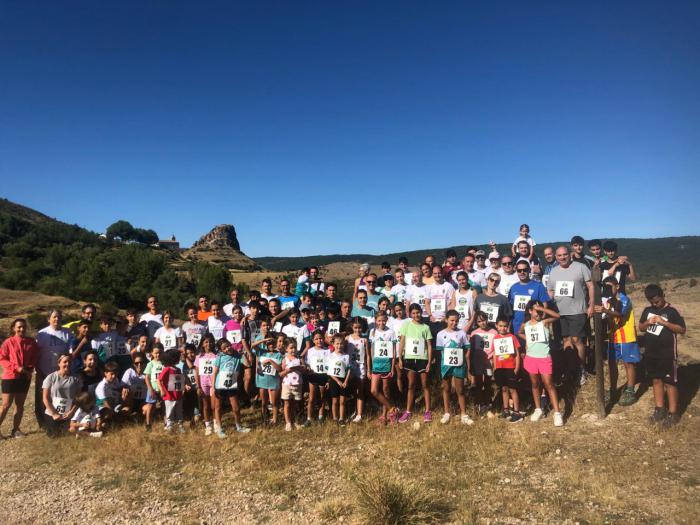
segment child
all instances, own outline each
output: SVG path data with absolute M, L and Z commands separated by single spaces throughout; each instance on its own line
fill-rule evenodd
M 165 352 L 175 349 L 178 349 L 180 344 L 182 344 L 183 338 L 181 329 L 172 325 L 174 318 L 170 310 L 165 310 L 162 315 L 163 322 L 163 326 L 157 329 L 154 335 L 155 341 L 156 343 L 160 342 L 163 346 Z
M 513 257 L 515 257 L 517 252 L 517 247 L 519 242 L 523 241 L 527 242 L 530 248 L 529 250 L 528 259 L 531 259 L 534 252 L 535 241 L 530 235 L 530 227 L 526 224 L 521 224 L 519 231 L 519 236 L 515 240 L 512 245 L 511 252 Z
M 282 369 L 280 373 L 282 380 L 282 391 L 281 395 L 284 405 L 285 431 L 291 431 L 295 420 L 296 410 L 296 405 L 301 403 L 302 397 L 302 378 L 301 374 L 303 370 L 300 359 L 296 357 L 296 341 L 287 338 L 281 333 L 277 338 L 276 344 L 277 350 L 283 349 L 286 353 L 282 363 Z
M 343 336 L 335 335 L 333 341 L 334 351 L 328 357 L 329 395 L 331 398 L 331 410 L 333 421 L 341 425 L 345 425 L 345 403 L 350 394 L 348 386 L 351 380 L 353 373 L 350 356 L 344 352 Z
M 189 419 L 192 427 L 200 420 L 201 416 L 200 414 L 196 383 L 196 367 L 195 362 L 197 353 L 195 345 L 187 342 L 182 348 L 182 352 L 181 359 L 177 366 L 186 377 L 185 388 L 183 399 L 183 412 L 185 419 Z
M 610 379 L 610 400 L 614 399 L 614 395 L 617 391 L 618 370 L 617 361 L 623 361 L 626 373 L 626 386 L 622 393 L 619 402 L 620 406 L 629 406 L 638 401 L 635 394 L 636 374 L 636 365 L 641 359 L 636 337 L 635 320 L 632 302 L 627 295 L 620 290 L 619 283 L 615 277 L 610 276 L 603 280 L 604 291 L 603 296 L 608 298 L 606 306 L 594 306 L 594 310 L 598 313 L 605 313 L 610 319 L 610 333 L 608 348 L 608 360 Z
M 518 383 L 518 376 L 520 369 L 520 344 L 516 336 L 509 333 L 509 322 L 506 317 L 498 316 L 496 323 L 497 335 L 494 336 L 493 345 L 494 349 L 493 360 L 493 365 L 495 372 L 495 382 L 501 388 L 503 404 L 501 418 L 507 418 L 509 422 L 514 423 L 522 422 L 523 417 L 520 413 L 520 403 L 517 389 Z M 513 404 L 513 410 L 509 410 L 510 400 Z
M 162 343 L 155 343 L 151 352 L 151 360 L 146 366 L 144 372 L 147 391 L 144 409 L 145 422 L 146 430 L 150 432 L 155 409 L 160 406 L 161 399 L 160 390 L 158 384 L 158 378 L 164 366 L 160 360 L 163 349 Z
M 126 403 L 130 408 L 131 412 L 138 413 L 140 412 L 146 415 L 146 397 L 147 393 L 146 378 L 144 371 L 146 367 L 147 360 L 145 354 L 141 353 L 135 353 L 132 359 L 132 367 L 126 370 L 121 379 L 123 388 L 126 389 Z
M 94 394 L 87 392 L 81 392 L 76 397 L 74 401 L 77 409 L 70 421 L 69 432 L 75 434 L 76 438 L 85 437 L 102 437 L 103 433 L 98 426 L 98 411 L 96 405 L 96 400 Z
M 493 340 L 498 331 L 488 326 L 488 314 L 482 311 L 478 311 L 475 316 L 477 328 L 472 331 L 470 336 L 471 358 L 471 368 L 470 372 L 473 383 L 477 393 L 477 415 L 482 416 L 489 410 L 491 402 L 491 379 L 493 375 Z
M 457 289 L 451 298 L 448 308 L 457 311 L 459 315 L 458 329 L 468 332 L 474 321 L 474 305 L 477 295 L 476 291 L 471 288 L 468 274 L 464 271 L 458 271 L 456 277 Z
M 297 341 L 297 355 L 304 357 L 307 351 L 311 345 L 310 340 L 311 339 L 309 331 L 306 325 L 307 324 L 300 320 L 300 311 L 294 307 L 289 314 L 289 323 L 282 328 L 282 332 L 288 337 Z
M 206 334 L 201 345 L 202 350 L 195 360 L 195 380 L 197 391 L 197 395 L 201 403 L 201 409 L 205 425 L 205 436 L 212 435 L 212 377 L 216 358 L 214 337 L 210 334 Z
M 345 351 L 349 355 L 354 379 L 354 393 L 356 397 L 356 415 L 352 422 L 357 423 L 361 422 L 363 414 L 365 384 L 367 375 L 366 370 L 367 354 L 369 345 L 367 339 L 363 336 L 364 326 L 363 319 L 356 317 L 352 319 L 352 333 L 345 338 Z
M 162 361 L 164 366 L 158 377 L 158 383 L 162 398 L 165 404 L 165 417 L 166 421 L 165 432 L 172 432 L 176 422 L 178 424 L 178 433 L 184 433 L 182 401 L 186 381 L 186 377 L 177 366 L 180 359 L 180 352 L 176 349 L 171 349 L 164 352 Z
M 303 426 L 309 426 L 312 420 L 315 401 L 317 397 L 320 403 L 320 407 L 318 411 L 318 421 L 323 422 L 325 410 L 324 395 L 328 384 L 329 378 L 327 373 L 328 369 L 328 364 L 327 362 L 330 352 L 328 348 L 323 347 L 323 334 L 319 331 L 315 331 L 312 338 L 314 346 L 307 350 L 305 357 L 307 369 L 309 393 L 307 405 L 307 418 Z M 333 342 L 337 338 L 342 344 L 343 338 L 342 334 L 338 333 L 333 336 Z
M 270 326 L 268 319 L 262 319 L 260 325 L 260 333 L 256 338 L 252 345 L 252 350 L 256 355 L 257 359 L 256 378 L 256 386 L 259 390 L 259 394 L 261 401 L 261 413 L 263 423 L 267 423 L 267 416 L 268 404 L 272 404 L 272 413 L 271 424 L 276 426 L 278 413 L 278 394 L 280 386 L 280 378 L 279 374 L 282 369 L 281 364 L 283 355 L 273 345 L 275 340 L 269 331 Z
M 550 403 L 554 410 L 554 426 L 563 426 L 563 417 L 559 410 L 559 402 L 557 393 L 552 381 L 552 359 L 550 354 L 548 325 L 554 322 L 560 317 L 558 313 L 548 308 L 539 300 L 530 300 L 526 307 L 526 318 L 520 329 L 519 334 L 526 344 L 526 354 L 524 360 L 524 368 L 528 372 L 531 382 L 533 399 L 536 407 L 529 420 L 537 422 L 543 415 L 541 399 L 541 383 L 543 383 L 548 394 Z
M 433 352 L 432 343 L 432 337 L 428 325 L 422 323 L 423 310 L 420 304 L 414 302 L 409 308 L 411 320 L 402 326 L 400 332 L 399 365 L 400 370 L 406 369 L 408 377 L 408 388 L 406 409 L 399 419 L 399 423 L 405 423 L 411 418 L 414 405 L 416 376 L 419 375 L 424 394 L 425 410 L 423 419 L 426 423 L 432 421 L 432 414 L 430 410 L 430 393 L 428 379 Z
M 214 363 L 212 381 L 214 388 L 211 397 L 214 410 L 214 431 L 218 438 L 226 438 L 221 422 L 222 403 L 226 398 L 230 403 L 234 419 L 236 431 L 243 433 L 250 432 L 249 428 L 242 426 L 238 398 L 239 390 L 239 376 L 242 357 L 240 353 L 235 351 L 227 339 L 220 339 L 217 343 L 219 352 Z
M 455 310 L 449 310 L 446 314 L 447 327 L 438 333 L 436 339 L 436 348 L 440 351 L 437 355 L 442 355 L 441 371 L 442 385 L 442 392 L 444 413 L 441 419 L 441 424 L 447 424 L 450 419 L 450 409 L 449 404 L 450 384 L 456 390 L 461 417 L 461 424 L 473 425 L 473 421 L 466 412 L 466 402 L 464 392 L 464 383 L 470 358 L 470 345 L 465 332 L 457 328 L 461 314 Z
M 196 349 L 199 349 L 201 343 L 207 331 L 207 323 L 198 319 L 198 312 L 196 307 L 189 305 L 186 309 L 186 313 L 188 320 L 182 326 L 182 332 L 186 343 L 194 345 Z
M 644 293 L 651 306 L 645 308 L 641 315 L 639 322 L 639 331 L 646 332 L 645 341 L 645 359 L 647 371 L 652 381 L 654 395 L 655 409 L 650 419 L 653 424 L 660 423 L 665 429 L 677 424 L 680 418 L 678 402 L 677 371 L 677 335 L 686 333 L 685 321 L 677 309 L 666 301 L 662 289 L 656 284 L 651 284 L 646 287 Z M 665 407 L 665 397 L 668 401 L 668 412 Z
M 248 320 L 243 320 L 243 310 L 241 306 L 237 305 L 232 308 L 231 313 L 231 318 L 226 323 L 224 329 L 224 337 L 228 340 L 231 345 L 233 350 L 242 356 L 243 382 L 243 386 L 248 399 L 253 399 L 253 366 L 255 365 L 248 360 L 248 353 L 244 350 L 244 346 L 249 346 L 253 341 L 259 329 L 259 322 L 257 316 L 258 302 L 251 302 L 252 312 L 249 307 L 252 326 L 249 325 Z
M 104 378 L 97 386 L 95 390 L 95 395 L 97 399 L 98 415 L 98 419 L 103 423 L 114 420 L 118 421 L 122 415 L 128 412 L 128 407 L 122 405 L 122 385 L 117 375 L 118 369 L 117 363 L 113 362 L 108 362 L 104 368 Z
M 375 318 L 376 326 L 370 332 L 369 340 L 373 351 L 368 356 L 369 368 L 371 372 L 371 393 L 382 406 L 382 414 L 379 418 L 379 424 L 386 425 L 389 421 L 395 424 L 397 409 L 391 406 L 389 399 L 391 380 L 394 376 L 395 366 L 395 351 L 396 337 L 394 331 L 387 327 L 388 315 L 384 312 L 379 312 Z

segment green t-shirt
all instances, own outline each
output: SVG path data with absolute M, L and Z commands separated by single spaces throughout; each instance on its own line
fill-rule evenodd
M 405 337 L 404 352 L 403 359 L 413 359 L 428 360 L 428 354 L 426 341 L 431 340 L 432 336 L 428 325 L 422 323 L 418 324 L 411 320 L 403 324 L 400 330 L 400 336 Z
M 151 384 L 151 386 L 155 392 L 159 393 L 158 382 L 158 377 L 165 366 L 159 361 L 152 360 L 148 362 L 144 371 L 144 375 L 149 376 Z

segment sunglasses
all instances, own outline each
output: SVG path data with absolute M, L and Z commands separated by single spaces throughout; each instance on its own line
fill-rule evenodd
M 513 265 L 512 261 L 504 262 L 506 261 L 502 262 L 502 265 L 507 266 L 511 266 Z
M 366 284 L 374 284 L 377 282 L 373 280 L 366 280 L 366 282 L 365 280 Z
M 136 361 L 135 360 L 134 365 L 142 365 L 145 363 L 142 361 Z
M 499 283 L 500 281 L 500 279 L 492 278 L 487 279 L 492 282 Z
M 517 268 L 516 271 L 518 273 L 528 273 L 528 269 L 526 268 Z

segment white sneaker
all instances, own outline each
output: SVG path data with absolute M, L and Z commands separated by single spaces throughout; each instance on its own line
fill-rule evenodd
M 226 435 L 222 429 L 220 429 L 216 431 L 216 434 L 218 438 L 222 439 L 226 438 Z
M 89 436 L 92 437 L 96 438 L 100 438 L 103 436 L 103 432 L 101 431 L 92 431 L 94 432 L 89 432 Z
M 247 433 L 251 432 L 251 429 L 247 427 L 245 427 L 241 425 L 237 425 L 236 427 L 236 431 L 240 433 Z
M 530 417 L 530 421 L 535 422 L 539 421 L 543 416 L 543 412 L 541 408 L 536 408 L 533 413 Z
M 475 424 L 474 423 L 473 419 L 468 415 L 464 414 L 466 415 L 462 415 L 460 419 L 462 424 L 471 425 Z
M 358 414 L 352 420 L 353 423 L 360 423 L 362 420 L 362 416 Z
M 555 412 L 553 416 L 554 424 L 555 427 L 560 427 L 564 425 L 563 417 L 561 413 L 559 412 Z
M 285 431 L 288 431 L 286 432 L 292 431 L 292 424 L 290 423 L 286 423 L 285 427 Z
M 213 431 L 211 425 L 206 425 L 205 428 L 205 436 L 211 436 Z
M 583 369 L 581 370 L 580 381 L 580 386 L 584 386 L 586 384 L 587 380 L 587 373 L 585 369 Z
M 164 429 L 166 432 L 171 433 L 173 432 L 173 427 L 171 426 L 166 426 Z
M 443 424 L 447 424 L 449 422 L 450 418 L 451 417 L 449 413 L 444 413 L 440 421 L 442 425 Z

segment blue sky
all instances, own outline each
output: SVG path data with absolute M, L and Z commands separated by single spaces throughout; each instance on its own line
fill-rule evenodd
M 186 246 L 220 222 L 235 224 L 243 251 L 253 256 L 334 253 L 377 253 L 514 239 L 520 222 L 530 223 L 535 240 L 561 240 L 577 233 L 586 237 L 651 237 L 697 233 L 700 161 L 700 2 L 453 2 L 58 2 L 4 1 L 0 3 L 0 195 L 65 221 L 101 231 L 120 218 L 168 237 L 173 232 Z

